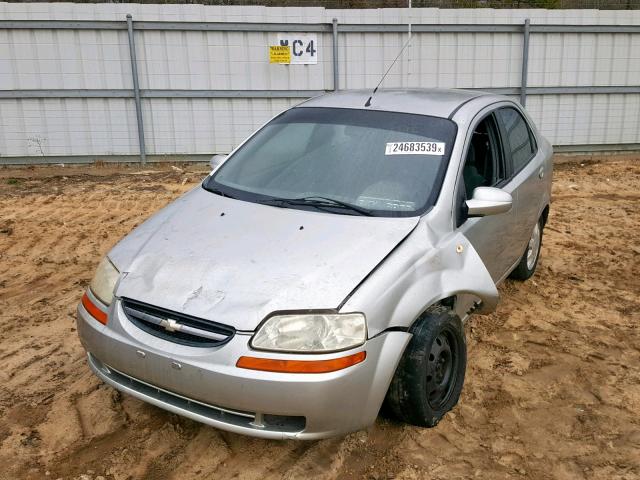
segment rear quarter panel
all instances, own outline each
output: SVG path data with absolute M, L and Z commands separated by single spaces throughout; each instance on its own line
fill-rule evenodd
M 538 145 L 538 150 L 537 159 L 544 168 L 544 173 L 543 182 L 541 182 L 540 191 L 541 198 L 537 218 L 541 215 L 543 211 L 551 202 L 551 195 L 553 175 L 553 148 L 551 144 L 541 133 L 538 127 L 525 109 L 520 108 L 524 115 L 528 123 L 532 129 Z

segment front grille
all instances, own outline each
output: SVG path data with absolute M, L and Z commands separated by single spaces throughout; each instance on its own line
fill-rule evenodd
M 137 301 L 124 298 L 122 302 L 122 307 L 127 317 L 135 326 L 148 333 L 157 337 L 176 343 L 189 346 L 204 347 L 213 347 L 225 344 L 234 336 L 235 331 L 233 327 L 179 313 L 153 306 Z

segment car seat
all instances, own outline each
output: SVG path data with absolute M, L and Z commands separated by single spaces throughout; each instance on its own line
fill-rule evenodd
M 485 184 L 486 180 L 484 176 L 479 171 L 476 164 L 476 149 L 472 141 L 469 148 L 466 159 L 463 171 L 463 179 L 465 184 L 466 198 L 469 199 L 473 197 L 473 192 L 476 188 Z

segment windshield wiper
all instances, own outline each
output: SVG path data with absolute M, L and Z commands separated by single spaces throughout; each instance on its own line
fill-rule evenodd
M 275 198 L 261 201 L 261 203 L 278 206 L 287 205 L 295 205 L 310 206 L 320 208 L 337 208 L 354 212 L 364 216 L 373 216 L 373 214 L 368 210 L 342 201 L 327 197 L 319 196 L 306 196 L 308 197 L 292 198 Z
M 204 189 L 212 193 L 225 197 L 233 199 L 237 198 L 225 192 L 218 188 L 205 186 Z

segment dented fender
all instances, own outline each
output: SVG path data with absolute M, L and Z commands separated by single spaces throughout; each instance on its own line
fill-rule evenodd
M 390 254 L 349 297 L 340 310 L 345 312 L 360 311 L 366 314 L 369 337 L 373 337 L 383 331 L 395 327 L 409 327 L 429 307 L 440 300 L 456 295 L 459 301 L 455 309 L 457 314 L 462 317 L 476 304 L 476 313 L 490 313 L 496 308 L 499 298 L 498 290 L 484 263 L 468 239 L 460 231 L 438 238 L 428 227 L 425 222 L 421 222 L 407 239 Z

